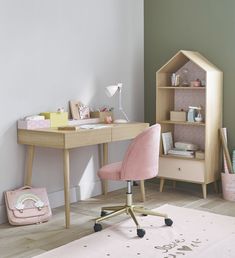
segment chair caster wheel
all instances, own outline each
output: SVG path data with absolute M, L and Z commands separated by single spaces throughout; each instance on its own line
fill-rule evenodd
M 165 225 L 170 226 L 174 223 L 173 222 L 171 219 L 167 218 L 165 220 Z
M 102 229 L 102 225 L 101 224 L 95 223 L 94 227 L 94 231 L 97 232 L 101 231 Z
M 107 212 L 102 210 L 100 216 L 103 217 L 107 215 L 109 213 Z
M 137 234 L 139 238 L 140 236 L 140 238 L 144 237 L 145 233 L 145 230 L 143 229 L 137 229 Z

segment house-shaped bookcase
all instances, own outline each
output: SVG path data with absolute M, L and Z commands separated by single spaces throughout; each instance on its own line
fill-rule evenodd
M 160 184 L 160 191 L 163 191 L 164 179 L 171 179 L 175 181 L 186 181 L 201 184 L 204 198 L 206 198 L 206 185 L 213 182 L 217 186 L 216 182 L 219 177 L 220 167 L 220 152 L 219 129 L 222 125 L 222 96 L 223 74 L 218 68 L 197 52 L 181 50 L 156 72 L 156 92 L 157 96 L 156 105 L 156 122 L 161 124 L 162 132 L 171 132 L 173 137 L 174 142 L 186 142 L 198 145 L 200 150 L 204 152 L 204 158 L 202 153 L 198 153 L 192 157 L 181 156 L 164 155 L 163 148 L 161 145 L 159 170 Z M 188 111 L 189 106 L 202 107 L 201 113 L 203 120 L 200 122 L 193 122 L 183 121 L 174 121 L 170 120 L 170 111 Z M 172 86 L 172 74 L 180 78 L 178 86 Z M 200 81 L 201 85 L 196 87 L 195 80 Z

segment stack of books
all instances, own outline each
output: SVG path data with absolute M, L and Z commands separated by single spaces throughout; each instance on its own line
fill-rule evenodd
M 180 156 L 183 157 L 194 158 L 194 151 L 190 151 L 174 148 L 172 149 L 170 149 L 167 154 L 170 155 Z

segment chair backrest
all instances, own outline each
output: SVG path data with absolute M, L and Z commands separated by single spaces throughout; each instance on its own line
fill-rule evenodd
M 156 124 L 146 129 L 133 140 L 131 144 L 130 144 L 126 153 L 122 164 L 121 177 L 122 180 L 143 180 L 155 177 L 158 173 L 159 156 L 160 136 L 161 128 L 159 124 Z

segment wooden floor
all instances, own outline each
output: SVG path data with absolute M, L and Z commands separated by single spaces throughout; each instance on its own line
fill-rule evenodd
M 82 237 L 89 234 L 93 233 L 94 218 L 100 215 L 100 207 L 125 203 L 125 189 L 123 189 L 109 193 L 107 196 L 99 196 L 91 198 L 87 200 L 72 204 L 71 211 L 71 229 L 64 229 L 64 207 L 61 207 L 53 209 L 53 217 L 49 222 L 37 225 L 14 227 L 7 224 L 0 225 L 0 258 L 11 257 L 24 258 L 31 257 L 55 248 Z M 212 193 L 208 195 L 208 199 L 202 199 L 201 192 L 197 192 L 183 191 L 179 189 L 165 188 L 163 193 L 158 193 L 159 186 L 154 183 L 146 183 L 146 199 L 145 206 L 148 208 L 155 208 L 167 203 L 173 205 L 187 207 L 231 216 L 235 216 L 235 204 L 222 199 L 220 195 Z M 126 219 L 125 215 L 111 219 L 111 221 L 103 223 L 103 228 L 107 227 L 110 224 Z M 133 190 L 135 203 L 140 203 L 139 186 L 135 186 Z

